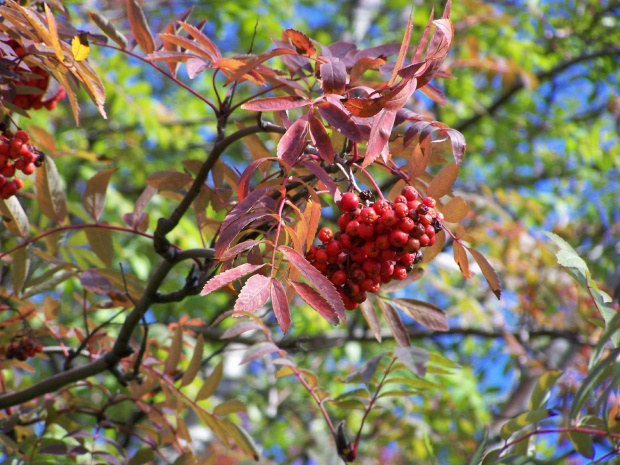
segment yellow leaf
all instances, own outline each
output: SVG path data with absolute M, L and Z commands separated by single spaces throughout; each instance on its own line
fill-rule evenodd
M 90 48 L 86 34 L 81 34 L 74 36 L 71 43 L 73 56 L 76 61 L 83 61 L 88 57 L 90 52 Z

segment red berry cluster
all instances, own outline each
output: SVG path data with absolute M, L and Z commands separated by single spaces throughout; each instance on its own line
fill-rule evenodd
M 38 353 L 43 352 L 43 346 L 39 343 L 37 343 L 28 337 L 24 337 L 19 342 L 15 341 L 11 342 L 6 352 L 6 358 L 11 359 L 15 358 L 21 361 L 25 361 L 29 357 L 31 357 Z
M 16 95 L 11 103 L 16 106 L 24 110 L 45 108 L 49 110 L 56 108 L 58 102 L 66 97 L 66 90 L 60 85 L 56 94 L 45 101 L 42 100 L 50 84 L 50 76 L 48 72 L 37 66 L 31 66 L 30 72 L 20 71 L 21 77 L 20 81 L 15 81 L 15 85 L 27 86 L 40 89 L 44 92 L 35 94 L 20 94 Z M 7 43 L 14 49 L 16 55 L 21 58 L 27 53 L 15 40 L 11 40 Z
M 16 171 L 20 171 L 26 175 L 30 175 L 34 173 L 35 167 L 40 165 L 43 160 L 43 154 L 39 152 L 32 146 L 28 144 L 30 138 L 28 132 L 20 130 L 16 132 L 13 136 L 6 131 L 4 135 L 0 135 L 0 198 L 7 199 L 14 195 L 17 191 L 23 187 L 24 182 L 21 178 L 15 177 Z
M 435 234 L 442 229 L 444 215 L 434 209 L 436 202 L 431 196 L 420 200 L 415 189 L 407 185 L 393 203 L 386 200 L 379 200 L 371 204 L 361 205 L 358 196 L 352 192 L 345 193 L 339 205 L 342 213 L 338 220 L 339 231 L 335 234 L 328 228 L 322 228 L 318 234 L 318 239 L 323 243 L 319 246 L 312 246 L 305 257 L 336 286 L 347 309 L 353 310 L 367 298 L 366 292 L 377 293 L 381 283 L 387 283 L 394 279 L 403 281 L 414 265 L 422 260 L 422 248 L 433 245 L 435 241 Z

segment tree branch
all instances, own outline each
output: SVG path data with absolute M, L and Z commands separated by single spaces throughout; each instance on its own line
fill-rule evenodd
M 517 93 L 525 87 L 524 82 L 519 78 L 513 85 L 502 94 L 489 106 L 482 111 L 475 114 L 471 117 L 454 126 L 454 129 L 462 132 L 471 126 L 475 124 L 482 118 L 486 116 L 491 116 Z M 594 52 L 584 54 L 565 61 L 546 71 L 541 71 L 536 74 L 536 78 L 540 81 L 547 80 L 566 70 L 573 65 L 593 59 L 608 56 L 615 56 L 620 54 L 620 47 L 615 47 L 611 48 L 607 48 Z

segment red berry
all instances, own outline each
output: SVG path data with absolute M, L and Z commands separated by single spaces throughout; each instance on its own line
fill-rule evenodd
M 353 261 L 358 262 L 363 262 L 367 257 L 367 255 L 362 248 L 356 247 L 350 250 L 350 257 Z
M 398 219 L 394 211 L 390 209 L 382 214 L 380 221 L 386 226 L 390 227 L 397 223 Z
M 359 285 L 349 280 L 350 281 L 347 281 L 343 287 L 343 289 L 346 295 L 349 296 L 357 295 L 358 294 L 360 290 Z
M 394 273 L 392 274 L 392 278 L 398 280 L 403 280 L 405 279 L 407 274 L 406 267 L 401 264 L 396 264 L 394 268 Z
M 434 198 L 430 197 L 427 197 L 423 199 L 424 206 L 425 205 L 430 208 L 434 208 L 436 204 L 436 202 Z
M 430 225 L 433 219 L 430 214 L 426 213 L 428 214 L 419 215 L 418 217 L 418 221 L 425 226 Z
M 429 245 L 430 241 L 430 237 L 425 234 L 419 238 L 419 240 L 421 247 L 425 247 Z
M 43 351 L 43 347 L 42 344 L 37 344 L 35 347 L 35 351 L 36 353 L 40 353 Z
M 341 202 L 342 209 L 345 211 L 350 211 L 356 209 L 359 203 L 359 198 L 355 193 L 351 192 L 346 192 L 348 193 L 343 194 Z
M 366 253 L 368 257 L 375 258 L 379 256 L 381 250 L 378 248 L 375 241 L 369 241 L 364 244 L 362 248 L 365 253 Z
M 372 207 L 364 207 L 361 211 L 360 220 L 361 222 L 369 224 L 373 224 L 378 219 L 378 215 Z
M 415 211 L 420 204 L 420 201 L 418 200 L 415 200 L 407 202 L 407 206 L 409 210 L 409 215 L 411 216 Z
M 394 263 L 388 260 L 382 260 L 381 265 L 380 274 L 383 275 L 391 276 L 393 274 L 394 270 Z
M 319 231 L 318 235 L 318 239 L 322 242 L 328 242 L 332 240 L 333 238 L 333 233 L 330 228 L 324 227 Z
M 0 187 L 5 184 L 6 180 L 5 176 L 1 174 L 0 175 Z
M 433 236 L 429 238 L 429 242 L 428 245 L 429 247 L 433 245 L 434 244 L 436 240 L 436 236 Z
M 376 247 L 380 249 L 380 250 L 384 250 L 389 249 L 391 245 L 390 242 L 389 237 L 386 233 L 381 235 L 377 236 L 375 242 Z
M 394 203 L 395 205 L 401 203 L 406 204 L 408 200 L 407 199 L 404 195 L 399 195 L 394 199 Z
M 356 236 L 358 235 L 358 231 L 360 224 L 357 220 L 351 220 L 347 225 L 345 230 L 347 235 L 352 236 Z
M 360 290 L 364 291 L 368 291 L 370 289 L 374 286 L 374 283 L 372 279 L 368 278 L 365 278 L 360 284 Z
M 27 131 L 19 130 L 15 133 L 14 138 L 23 141 L 23 143 L 27 143 L 29 141 L 30 137 Z
M 33 153 L 30 150 L 23 155 L 22 154 L 22 158 L 25 164 L 33 163 L 37 158 L 37 156 Z
M 16 169 L 16 170 L 23 171 L 23 170 L 26 165 L 26 164 L 23 159 L 19 159 L 15 161 L 14 165 Z
M 405 217 L 400 220 L 398 224 L 398 229 L 399 229 L 407 233 L 408 233 L 415 227 L 415 223 L 411 218 L 407 217 Z
M 17 189 L 21 189 L 23 187 L 24 183 L 24 181 L 20 178 L 15 177 L 12 182 L 16 185 Z
M 358 236 L 368 241 L 372 239 L 373 239 L 375 231 L 374 225 L 366 223 L 362 223 L 359 225 L 358 232 Z
M 431 225 L 427 225 L 425 228 L 425 234 L 431 237 L 435 235 L 435 228 Z
M 2 173 L 5 177 L 10 178 L 14 176 L 15 174 L 15 165 L 11 163 L 7 163 L 4 167 L 2 171 Z
M 10 145 L 9 154 L 10 158 L 15 159 L 19 157 L 21 148 L 24 143 L 22 140 L 17 139 L 13 139 L 10 143 Z
M 337 224 L 341 231 L 345 231 L 346 227 L 351 220 L 349 217 L 348 213 L 343 213 L 338 219 Z
M 413 264 L 415 259 L 415 255 L 407 253 L 400 258 L 399 263 L 406 266 L 409 265 Z
M 389 236 L 390 242 L 393 246 L 397 247 L 401 247 L 405 245 L 406 244 L 409 237 L 407 233 L 399 229 L 395 229 L 397 230 L 392 231 Z
M 440 223 L 444 221 L 444 216 L 441 212 L 437 212 L 436 214 L 436 218 Z
M 418 238 L 425 234 L 425 226 L 419 223 L 414 226 L 414 227 L 410 232 L 411 237 Z
M 6 200 L 7 199 L 14 195 L 17 191 L 18 190 L 16 185 L 11 181 L 6 181 L 0 190 L 0 197 L 1 197 Z
M 326 263 L 328 259 L 328 255 L 326 251 L 323 249 L 319 249 L 315 254 L 315 260 L 318 262 Z
M 342 246 L 340 242 L 336 240 L 332 240 L 326 244 L 325 249 L 328 255 L 337 257 L 342 251 Z
M 405 252 L 409 253 L 413 253 L 417 252 L 420 248 L 420 244 L 419 240 L 414 238 L 410 237 L 407 242 L 403 248 Z
M 401 193 L 409 202 L 417 199 L 417 193 L 415 189 L 411 186 L 406 186 L 402 191 Z
M 345 233 L 340 235 L 340 243 L 343 249 L 347 250 L 353 247 L 352 240 L 351 236 Z
M 336 286 L 340 286 L 346 283 L 348 277 L 346 272 L 342 270 L 337 270 L 332 276 L 331 280 Z
M 382 215 L 383 213 L 391 208 L 389 202 L 385 200 L 378 200 L 373 204 L 373 208 L 378 215 Z
M 394 211 L 397 218 L 405 218 L 407 215 L 409 210 L 408 209 L 407 205 L 403 203 L 399 203 L 394 206 Z
M 313 262 L 313 266 L 322 273 L 324 273 L 327 269 L 328 264 L 326 262 L 322 262 L 317 260 L 318 261 Z
M 366 273 L 366 277 L 371 277 L 380 275 L 381 267 L 380 262 L 372 258 L 367 258 L 362 264 L 362 270 Z
M 390 249 L 386 249 L 388 250 L 382 250 L 381 254 L 380 255 L 381 260 L 394 260 L 396 257 L 396 252 Z
M 344 303 L 345 309 L 350 311 L 356 309 L 360 305 L 349 298 L 348 297 L 346 302 L 345 300 Z

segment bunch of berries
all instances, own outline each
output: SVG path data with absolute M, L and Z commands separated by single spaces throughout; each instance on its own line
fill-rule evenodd
M 16 171 L 20 171 L 26 175 L 30 175 L 34 173 L 35 167 L 40 166 L 45 156 L 28 143 L 30 138 L 28 132 L 20 130 L 13 135 L 7 132 L 0 136 L 0 198 L 7 199 L 14 195 L 17 191 L 23 187 L 24 182 L 21 178 L 15 177 Z
M 44 107 L 49 110 L 56 108 L 58 102 L 66 97 L 66 91 L 62 86 L 56 87 L 50 87 L 50 76 L 48 72 L 37 66 L 32 66 L 29 73 L 24 70 L 20 70 L 21 79 L 15 82 L 15 86 L 25 86 L 40 89 L 41 93 L 31 94 L 26 94 L 18 93 L 13 99 L 11 103 L 19 108 L 26 110 L 33 109 L 40 109 Z M 26 54 L 25 50 L 14 40 L 10 40 L 7 44 L 14 49 L 16 56 L 20 58 Z M 52 88 L 56 89 L 52 95 L 49 94 Z
M 413 267 L 422 260 L 422 248 L 435 244 L 435 236 L 443 227 L 443 214 L 433 209 L 437 203 L 430 196 L 421 200 L 413 187 L 407 185 L 393 203 L 386 200 L 379 200 L 371 204 L 367 196 L 363 195 L 366 205 L 361 204 L 357 195 L 352 192 L 344 193 L 339 206 L 342 213 L 338 220 L 339 231 L 335 234 L 328 228 L 322 228 L 318 234 L 318 239 L 323 243 L 319 246 L 312 246 L 305 255 L 307 259 L 336 286 L 347 309 L 352 310 L 367 299 L 367 292 L 376 293 L 379 289 L 381 283 L 387 283 L 393 280 L 404 280 Z
M 25 361 L 29 357 L 31 357 L 38 353 L 43 352 L 43 347 L 40 343 L 36 343 L 35 341 L 28 337 L 24 337 L 17 341 L 12 341 L 7 349 L 6 354 L 6 359 L 11 359 L 15 358 L 21 361 Z

